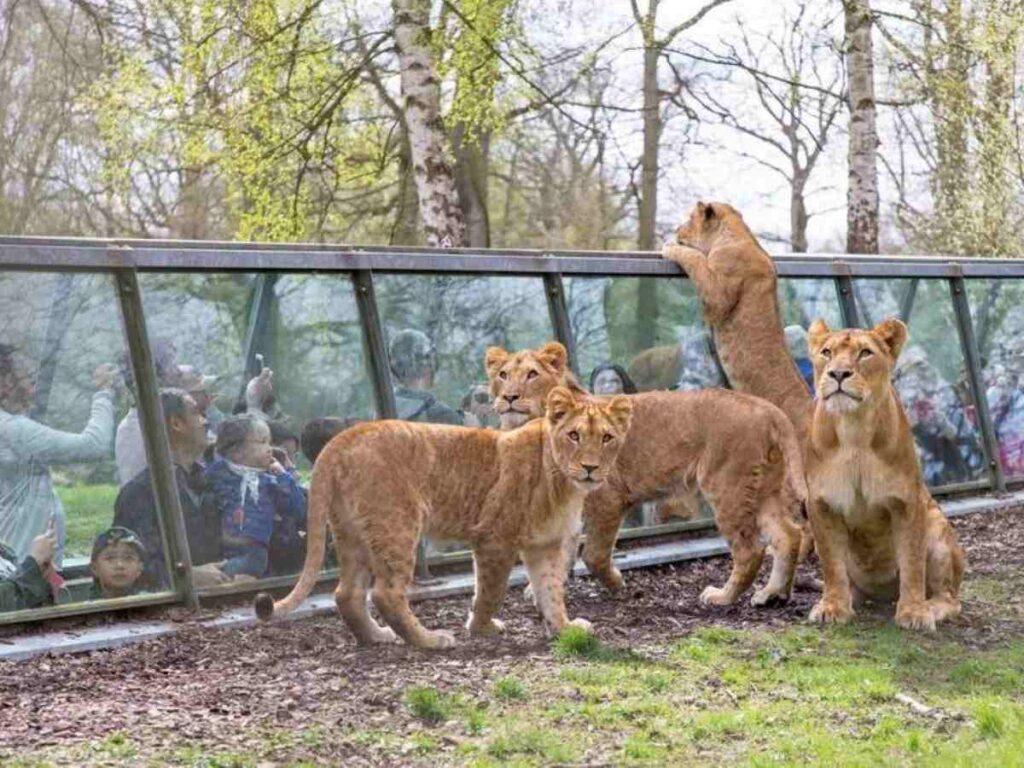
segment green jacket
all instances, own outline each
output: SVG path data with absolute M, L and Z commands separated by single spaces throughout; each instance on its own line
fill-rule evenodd
M 49 585 L 44 579 L 38 564 L 34 558 L 27 555 L 16 572 L 8 577 L 0 580 L 0 612 L 6 612 L 37 607 L 52 603 L 52 592 Z

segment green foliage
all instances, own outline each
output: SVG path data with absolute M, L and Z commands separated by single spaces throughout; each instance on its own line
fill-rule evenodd
M 511 677 L 502 677 L 495 682 L 494 687 L 494 694 L 497 699 L 504 701 L 510 701 L 522 699 L 526 697 L 526 690 L 524 685 L 518 679 Z
M 603 649 L 597 637 L 587 630 L 580 627 L 570 625 L 563 628 L 554 641 L 554 652 L 556 656 L 564 658 L 595 658 L 601 655 Z
M 412 687 L 405 692 L 406 703 L 412 714 L 428 723 L 436 723 L 446 720 L 451 713 L 451 702 L 434 688 L 430 687 Z

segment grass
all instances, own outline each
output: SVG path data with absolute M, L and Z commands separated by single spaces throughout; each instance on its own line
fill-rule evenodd
M 494 687 L 494 694 L 497 699 L 501 701 L 513 701 L 522 699 L 526 697 L 526 690 L 522 682 L 515 678 L 511 677 L 503 677 L 496 681 Z
M 65 516 L 65 557 L 88 557 L 91 553 L 92 544 L 97 534 L 113 524 L 114 514 L 114 504 L 119 488 L 115 485 L 89 485 L 81 484 L 72 486 L 57 486 L 55 490 L 64 508 Z
M 446 720 L 450 716 L 452 708 L 450 701 L 433 687 L 413 687 L 406 691 L 406 703 L 411 713 L 416 717 L 428 723 L 436 723 Z

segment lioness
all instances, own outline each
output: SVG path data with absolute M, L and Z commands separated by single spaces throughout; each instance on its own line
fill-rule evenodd
M 718 355 L 732 388 L 758 396 L 778 406 L 789 418 L 796 430 L 802 447 L 805 442 L 813 406 L 808 389 L 787 349 L 778 301 L 776 272 L 771 258 L 760 246 L 736 209 L 727 204 L 698 202 L 686 222 L 677 228 L 676 243 L 665 244 L 663 256 L 681 267 L 693 284 L 702 304 L 705 322 L 712 332 Z
M 338 611 L 361 644 L 390 642 L 396 633 L 409 644 L 425 648 L 443 648 L 455 644 L 451 632 L 425 630 L 410 610 L 406 592 L 413 579 L 416 544 L 422 534 L 467 541 L 473 549 L 476 589 L 467 629 L 474 635 L 489 635 L 503 628 L 493 617 L 506 592 L 508 578 L 517 556 L 521 555 L 540 610 L 551 629 L 559 631 L 568 623 L 589 626 L 582 618 L 570 623 L 566 614 L 563 593 L 565 539 L 575 527 L 585 496 L 605 482 L 630 428 L 632 405 L 624 396 L 599 403 L 557 387 L 547 396 L 547 416 L 511 432 L 395 421 L 368 422 L 351 428 L 334 437 L 315 462 L 310 488 L 307 554 L 301 577 L 289 595 L 275 604 L 267 593 L 255 597 L 256 614 L 263 620 L 290 612 L 311 592 L 324 557 L 326 520 L 330 522 L 342 575 L 335 596 Z M 372 600 L 391 630 L 380 626 L 369 616 L 365 597 L 372 580 Z
M 809 328 L 809 346 L 813 360 L 818 398 L 809 435 L 807 458 L 810 517 L 823 571 L 824 594 L 809 616 L 817 622 L 845 622 L 853 615 L 855 603 L 862 598 L 898 599 L 895 620 L 905 628 L 934 630 L 936 622 L 960 613 L 959 593 L 965 557 L 945 516 L 932 501 L 922 481 L 918 458 L 905 412 L 891 381 L 891 372 L 908 334 L 905 324 L 892 318 L 867 331 L 845 330 L 834 332 L 820 319 Z
M 583 557 L 590 571 L 612 591 L 623 586 L 622 576 L 612 562 L 612 552 L 621 522 L 631 505 L 691 492 L 696 485 L 715 508 L 716 521 L 734 556 L 731 575 L 723 588 L 708 586 L 701 595 L 702 603 L 731 604 L 749 588 L 761 565 L 766 541 L 771 542 L 775 559 L 768 584 L 756 592 L 751 601 L 755 606 L 789 598 L 800 541 L 800 528 L 794 521 L 806 497 L 802 461 L 794 429 L 779 408 L 751 396 L 720 389 L 686 392 L 653 392 L 621 396 L 633 404 L 633 425 L 605 484 L 584 501 L 584 521 L 587 534 Z M 538 349 L 510 353 L 498 346 L 487 349 L 485 364 L 496 409 L 505 425 L 543 416 L 547 394 L 561 386 L 579 387 L 567 367 L 566 349 L 556 341 Z

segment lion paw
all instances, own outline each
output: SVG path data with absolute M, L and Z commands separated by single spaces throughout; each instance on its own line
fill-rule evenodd
M 702 605 L 729 605 L 736 601 L 729 598 L 726 590 L 712 586 L 708 586 L 702 592 L 699 599 Z
M 505 632 L 505 625 L 502 621 L 492 618 L 485 623 L 476 623 L 472 613 L 466 625 L 467 629 L 472 636 L 491 636 Z
M 579 628 L 588 632 L 593 632 L 593 624 L 589 621 L 583 618 L 576 618 L 568 622 L 566 626 L 570 626 Z
M 936 623 L 952 618 L 960 614 L 961 610 L 961 605 L 959 600 L 951 599 L 937 599 L 929 601 L 930 610 Z
M 457 643 L 455 636 L 450 632 L 442 630 L 431 631 L 426 633 L 422 643 L 419 644 L 422 648 L 434 650 L 446 649 L 455 646 Z
M 762 607 L 774 605 L 783 605 L 789 602 L 789 596 L 783 593 L 777 592 L 766 587 L 755 592 L 751 599 L 750 604 L 754 607 Z
M 624 586 L 624 579 L 619 569 L 612 566 L 601 579 L 607 589 L 613 592 L 619 592 Z
M 377 644 L 388 644 L 397 642 L 398 638 L 397 634 L 390 627 L 378 626 L 371 638 L 371 642 Z
M 906 606 L 897 605 L 895 620 L 898 625 L 904 629 L 917 630 L 935 631 L 935 617 L 928 603 L 923 602 Z
M 848 622 L 853 615 L 853 610 L 849 608 L 844 608 L 832 601 L 827 601 L 822 599 L 813 607 L 809 615 L 809 621 L 823 624 L 834 623 L 843 624 Z

